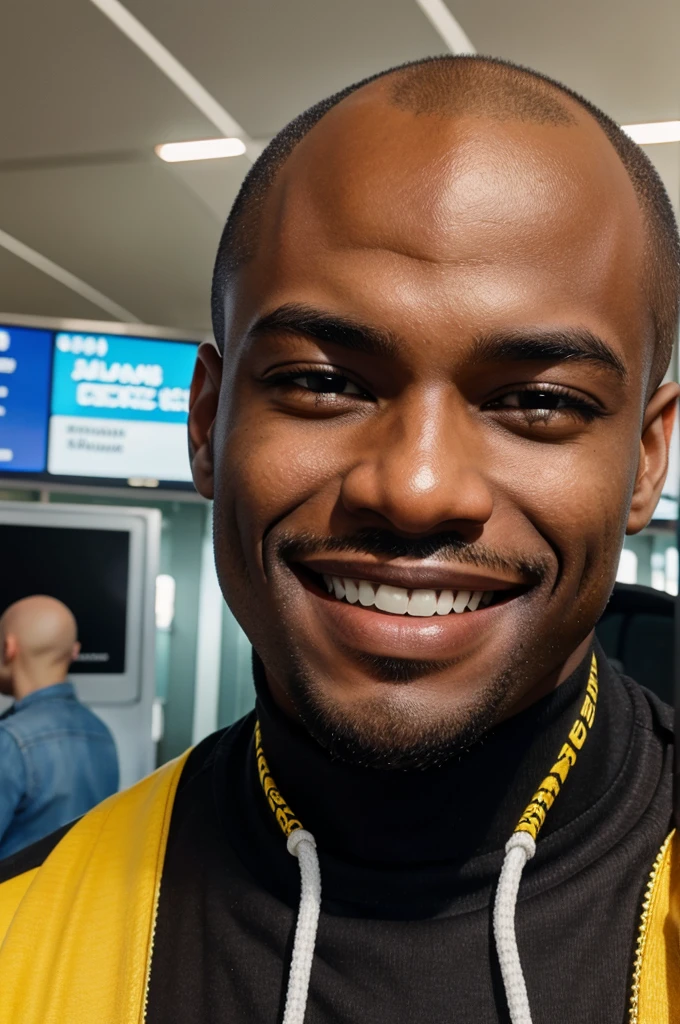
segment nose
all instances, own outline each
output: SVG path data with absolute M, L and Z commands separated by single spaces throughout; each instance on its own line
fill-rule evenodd
M 452 398 L 450 391 L 435 394 L 431 391 L 404 400 L 368 423 L 358 442 L 351 467 L 343 479 L 341 498 L 344 508 L 353 518 L 408 534 L 423 534 L 444 529 L 455 531 L 471 539 L 478 534 L 493 512 L 493 494 L 484 473 L 484 449 L 474 417 L 460 397 Z

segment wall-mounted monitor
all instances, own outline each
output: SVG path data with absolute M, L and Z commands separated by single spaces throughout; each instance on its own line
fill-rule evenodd
M 70 669 L 72 674 L 123 675 L 127 666 L 127 610 L 132 538 L 128 529 L 84 529 L 79 526 L 60 526 L 57 534 L 54 526 L 4 522 L 0 512 L 0 549 L 2 553 L 3 571 L 0 577 L 0 610 L 17 601 L 35 594 L 48 594 L 61 600 L 77 615 L 81 653 Z
M 48 482 L 101 484 L 109 486 L 152 486 L 192 489 L 186 432 L 189 391 L 199 340 L 168 335 L 175 333 L 135 326 L 69 322 L 13 323 L 0 321 L 0 477 Z
M 46 594 L 62 601 L 71 609 L 77 619 L 81 651 L 70 672 L 88 703 L 116 704 L 139 701 L 144 677 L 144 647 L 154 643 L 153 606 L 160 520 L 158 510 L 81 506 L 64 503 L 0 502 L 0 614 L 15 601 L 37 594 Z
M 152 730 L 152 706 L 155 694 L 155 582 L 157 577 L 162 513 L 157 509 L 47 502 L 0 501 L 0 615 L 16 600 L 36 594 L 47 594 L 62 600 L 75 614 L 82 649 L 68 673 L 81 700 L 92 706 L 113 732 L 119 755 L 122 787 L 128 786 L 153 770 L 155 757 Z M 10 702 L 0 695 L 0 713 Z

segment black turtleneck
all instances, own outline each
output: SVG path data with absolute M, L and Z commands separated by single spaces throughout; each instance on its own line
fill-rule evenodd
M 271 702 L 259 663 L 255 670 L 263 748 L 280 791 L 317 842 L 321 867 L 323 904 L 305 1024 L 495 1024 L 508 1019 L 492 937 L 490 908 L 507 841 L 532 794 L 550 769 L 584 700 L 590 654 L 571 678 L 550 695 L 492 731 L 471 750 L 439 767 L 416 771 L 388 771 L 356 767 L 334 759 Z M 525 869 L 517 912 L 518 941 L 535 1024 L 624 1024 L 642 896 L 653 860 L 669 829 L 671 810 L 670 711 L 633 683 L 614 674 L 599 650 L 599 702 L 592 730 L 542 828 L 535 857 Z M 186 764 L 174 808 L 164 872 L 152 968 L 147 1024 L 274 1024 L 280 1021 L 299 892 L 299 870 L 262 792 L 256 769 L 253 715 L 198 745 Z

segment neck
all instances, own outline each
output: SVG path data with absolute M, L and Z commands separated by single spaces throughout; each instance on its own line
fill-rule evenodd
M 12 679 L 12 690 L 15 700 L 19 701 L 35 692 L 56 684 L 64 682 L 65 674 L 53 666 L 29 666 L 27 667 L 18 667 Z
M 547 776 L 584 705 L 590 665 L 590 651 L 574 673 L 553 692 L 491 731 L 468 752 L 433 769 L 390 771 L 357 767 L 331 758 L 298 723 L 285 716 L 269 695 L 261 662 L 255 655 L 254 663 L 263 751 L 281 797 L 316 840 L 324 883 L 324 906 L 335 913 L 387 918 L 414 918 L 434 915 L 453 901 L 486 899 L 501 867 L 504 846 L 536 790 Z M 588 742 L 584 744 L 542 827 L 531 872 L 542 862 L 542 849 L 549 849 L 553 859 L 564 846 L 586 840 L 592 825 L 592 810 L 610 789 L 628 754 L 633 720 L 628 699 L 596 644 L 600 681 L 597 711 Z M 299 873 L 259 780 L 252 716 L 227 735 L 219 770 L 223 791 L 232 795 L 217 808 L 229 841 L 253 876 L 291 906 L 298 905 Z M 234 791 L 235 774 L 243 783 Z
M 474 855 L 502 848 L 538 783 L 555 761 L 573 722 L 575 705 L 583 700 L 590 664 L 590 650 L 581 662 L 560 688 L 494 728 L 467 752 L 451 758 L 446 764 L 422 770 L 387 771 L 355 766 L 330 757 L 299 724 L 290 720 L 269 697 L 261 665 L 256 673 L 263 747 L 278 788 L 304 826 L 314 833 L 320 844 L 342 857 L 408 863 L 415 857 L 434 862 L 442 857 L 442 832 L 456 831 L 456 859 L 462 862 Z M 549 824 L 557 826 L 564 815 L 556 813 Z M 447 843 L 446 856 L 450 857 L 451 846 Z

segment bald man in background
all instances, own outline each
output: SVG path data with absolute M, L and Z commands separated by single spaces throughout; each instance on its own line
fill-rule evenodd
M 66 681 L 69 666 L 79 653 L 76 621 L 70 610 L 61 602 L 48 596 L 32 596 L 12 604 L 0 618 L 0 693 L 14 697 L 14 705 L 0 717 L 0 860 L 40 839 L 83 814 L 118 789 L 118 760 L 114 741 L 106 725 L 77 699 L 73 684 Z

